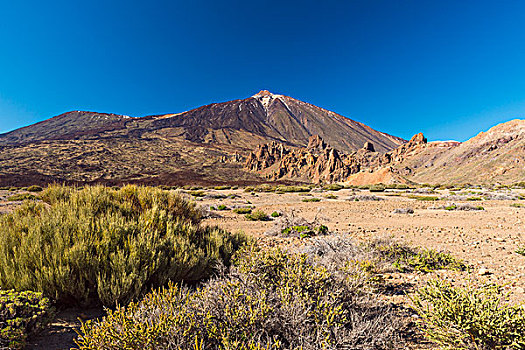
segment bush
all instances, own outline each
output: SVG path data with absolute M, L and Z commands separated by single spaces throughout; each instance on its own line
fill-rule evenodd
M 230 234 L 217 228 L 200 226 L 201 212 L 177 194 L 154 188 L 127 186 L 117 191 L 100 186 L 80 188 L 53 186 L 42 192 L 43 203 L 27 202 L 12 213 L 0 217 L 0 288 L 7 289 L 38 291 L 62 304 L 71 305 L 101 304 L 111 306 L 117 303 L 126 303 L 144 294 L 152 288 L 165 285 L 168 280 L 194 282 L 210 276 L 219 261 L 228 264 L 232 255 L 245 240 L 244 236 Z
M 509 206 L 513 207 L 518 208 L 525 208 L 525 205 L 521 203 L 513 203 Z
M 420 327 L 427 338 L 445 348 L 451 348 L 460 350 L 477 349 L 525 349 L 525 309 L 519 305 L 514 306 L 501 303 L 504 297 L 501 286 L 489 285 L 478 288 L 470 286 L 464 287 L 453 287 L 448 281 L 434 280 L 428 283 L 426 287 L 420 289 L 412 299 L 416 310 L 421 317 Z
M 191 190 L 187 192 L 190 195 L 196 197 L 204 197 L 206 195 L 205 191 L 201 190 Z
M 439 200 L 439 197 L 433 196 L 425 196 L 409 195 L 408 198 L 413 199 L 415 199 L 421 201 L 435 201 Z
M 384 192 L 385 190 L 385 186 L 381 184 L 376 184 L 378 185 L 373 185 L 369 187 L 369 191 L 372 192 Z
M 40 192 L 44 189 L 40 186 L 34 185 L 27 187 L 27 191 L 32 192 Z
M 0 348 L 4 349 L 9 348 L 22 348 L 26 339 L 27 335 L 43 327 L 48 320 L 51 312 L 50 303 L 49 299 L 42 297 L 42 294 L 29 291 L 17 292 L 10 290 L 0 290 Z
M 324 196 L 326 199 L 336 199 L 339 197 L 333 194 L 328 194 Z
M 221 204 L 222 205 L 217 206 L 217 210 L 221 211 L 228 210 L 230 209 L 225 205 Z
M 330 349 L 376 349 L 399 348 L 397 342 L 401 322 L 390 306 L 383 304 L 354 283 L 355 276 L 348 272 L 348 267 L 331 264 L 326 265 L 304 254 L 293 254 L 278 250 L 260 251 L 252 249 L 243 253 L 229 273 L 207 283 L 193 292 L 173 285 L 147 295 L 142 301 L 110 312 L 103 320 L 84 323 L 77 342 L 81 350 L 96 349 L 193 349 L 284 350 L 301 349 L 305 350 Z
M 260 210 L 256 210 L 251 213 L 246 214 L 245 217 L 247 219 L 251 221 L 268 221 L 269 219 L 268 215 L 264 212 Z
M 344 188 L 345 187 L 339 184 L 331 184 L 323 186 L 323 190 L 328 191 L 338 191 Z
M 18 201 L 31 200 L 35 200 L 39 199 L 38 197 L 32 194 L 28 193 L 21 193 L 8 197 L 7 200 L 10 201 Z
M 312 197 L 314 198 L 306 198 L 302 199 L 302 202 L 320 202 L 321 200 L 322 199 L 318 198 Z
M 515 252 L 523 256 L 525 256 L 525 247 L 522 247 L 520 248 Z
M 271 213 L 270 216 L 274 218 L 276 218 L 282 216 L 282 213 L 275 211 Z
M 314 236 L 328 234 L 328 227 L 324 225 L 311 225 L 305 224 L 307 225 L 300 225 L 290 226 L 285 228 L 280 231 L 283 236 L 289 236 L 303 238 L 308 238 Z
M 237 208 L 233 210 L 234 213 L 239 214 L 251 214 L 252 210 L 251 208 Z
M 429 249 L 417 249 L 408 247 L 387 239 L 379 239 L 369 242 L 368 247 L 371 251 L 380 255 L 381 259 L 390 261 L 393 267 L 399 271 L 404 272 L 414 271 L 426 273 L 434 270 L 445 269 L 462 271 L 468 267 L 461 260 L 457 259 L 450 254 Z
M 215 186 L 214 189 L 217 190 L 228 190 L 232 188 L 232 187 L 227 185 L 224 185 L 220 186 Z
M 293 192 L 310 192 L 311 190 L 311 188 L 307 186 L 277 186 L 275 189 L 276 192 L 288 193 Z

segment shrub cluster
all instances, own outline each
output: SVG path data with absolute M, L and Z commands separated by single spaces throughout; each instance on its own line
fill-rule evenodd
M 427 286 L 417 291 L 413 300 L 416 310 L 421 317 L 420 326 L 426 337 L 443 347 L 449 349 L 467 350 L 472 349 L 525 349 L 525 309 L 519 305 L 509 305 L 502 302 L 505 297 L 500 286 L 491 285 L 475 288 L 471 286 L 463 287 L 454 287 L 449 282 L 437 280 L 429 281 Z
M 39 329 L 44 326 L 48 319 L 51 311 L 49 299 L 43 297 L 41 293 L 37 293 L 28 291 L 20 292 L 16 292 L 12 290 L 0 290 L 0 348 L 2 349 L 23 347 L 27 335 Z
M 269 221 L 270 219 L 268 215 L 263 211 L 258 209 L 254 211 L 246 214 L 245 217 L 247 219 L 251 221 Z
M 100 304 L 112 306 L 116 303 L 126 303 L 141 296 L 152 288 L 164 285 L 170 280 L 193 282 L 209 276 L 218 262 L 228 264 L 232 255 L 245 240 L 244 236 L 230 234 L 218 228 L 200 226 L 201 212 L 192 204 L 176 194 L 155 188 L 128 186 L 115 190 L 100 186 L 80 188 L 53 186 L 43 191 L 41 195 L 44 203 L 26 202 L 11 214 L 3 215 L 0 220 L 0 289 L 36 290 L 61 304 L 72 305 Z
M 84 324 L 77 342 L 81 350 L 96 349 L 222 349 L 227 350 L 272 349 L 380 349 L 395 348 L 400 322 L 390 306 L 381 303 L 354 281 L 356 275 L 348 272 L 348 267 L 337 264 L 326 264 L 304 254 L 287 253 L 277 249 L 266 251 L 252 249 L 245 252 L 228 274 L 210 281 L 194 292 L 174 285 L 147 295 L 142 301 L 110 312 L 102 321 L 90 321 Z
M 373 252 L 380 255 L 380 258 L 390 262 L 394 268 L 402 272 L 414 271 L 427 273 L 434 270 L 445 269 L 462 271 L 468 269 L 464 262 L 447 253 L 437 251 L 429 249 L 418 249 L 405 246 L 389 239 L 376 239 L 367 244 L 368 248 Z

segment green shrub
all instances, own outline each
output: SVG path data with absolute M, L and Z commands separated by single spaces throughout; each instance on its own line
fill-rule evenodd
M 372 192 L 384 192 L 385 190 L 385 186 L 381 184 L 377 184 L 369 187 L 369 191 Z
M 469 197 L 468 196 L 467 201 L 480 201 L 483 199 L 480 197 Z
M 8 201 L 18 201 L 31 200 L 35 200 L 39 199 L 38 197 L 32 194 L 28 193 L 20 193 L 15 195 L 14 195 L 7 198 Z
M 11 348 L 22 348 L 26 339 L 27 335 L 43 327 L 50 317 L 51 311 L 50 303 L 49 299 L 43 297 L 41 293 L 37 293 L 29 291 L 17 292 L 10 290 L 0 290 L 0 348 L 4 349 Z
M 206 192 L 202 190 L 191 190 L 187 192 L 190 195 L 196 197 L 204 197 L 206 194 Z
M 233 253 L 246 240 L 240 235 L 231 235 L 217 228 L 200 226 L 201 212 L 191 203 L 174 193 L 154 188 L 127 186 L 117 191 L 100 186 L 78 189 L 69 187 L 55 186 L 42 191 L 42 198 L 46 203 L 26 202 L 12 213 L 0 216 L 0 288 L 43 292 L 45 296 L 67 305 L 101 304 L 111 306 L 117 303 L 126 303 L 142 295 L 151 289 L 165 284 L 168 280 L 193 282 L 208 277 L 218 262 L 223 262 L 227 265 Z
M 27 187 L 27 191 L 32 192 L 40 192 L 44 189 L 40 186 L 34 185 Z
M 251 208 L 237 208 L 233 210 L 234 213 L 239 214 L 251 214 L 252 210 Z
M 193 292 L 175 285 L 150 293 L 140 302 L 112 311 L 102 320 L 89 321 L 83 324 L 77 342 L 81 350 L 108 349 L 158 349 L 257 350 L 374 349 L 403 348 L 397 345 L 400 322 L 391 307 L 378 301 L 353 282 L 355 278 L 348 270 L 347 266 L 316 263 L 306 255 L 292 254 L 274 249 L 267 251 L 250 250 L 243 253 L 229 273 L 207 283 Z
M 282 213 L 275 211 L 271 213 L 270 216 L 274 218 L 276 218 L 282 216 Z
M 256 210 L 252 212 L 245 215 L 245 218 L 251 221 L 266 221 L 270 220 L 269 217 L 264 211 L 260 210 Z
M 525 208 L 525 204 L 519 203 L 513 203 L 509 206 L 513 207 L 518 208 Z
M 462 271 L 467 268 L 463 261 L 457 259 L 450 254 L 429 249 L 419 249 L 411 248 L 389 240 L 377 240 L 369 243 L 369 248 L 374 252 L 379 254 L 382 258 L 390 261 L 395 269 L 402 272 L 416 271 L 426 273 L 434 270 L 445 269 Z
M 525 309 L 518 305 L 514 306 L 502 303 L 505 298 L 501 287 L 493 285 L 487 285 L 480 288 L 475 288 L 471 286 L 464 287 L 454 287 L 448 281 L 434 280 L 428 283 L 426 287 L 419 289 L 412 299 L 416 310 L 421 317 L 420 327 L 427 338 L 444 348 L 449 349 L 467 350 L 472 349 L 525 349 Z
M 408 198 L 413 199 L 419 200 L 422 201 L 435 201 L 439 200 L 439 197 L 433 196 L 423 196 L 413 195 L 409 195 Z
M 319 198 L 314 197 L 312 198 L 306 198 L 302 199 L 302 202 L 319 202 L 322 200 Z
M 308 238 L 314 236 L 328 234 L 328 227 L 324 225 L 314 225 L 306 224 L 304 225 L 299 225 L 287 227 L 281 230 L 281 234 L 285 236 L 296 236 L 300 238 Z
M 339 197 L 333 194 L 329 194 L 324 196 L 324 197 L 328 199 L 336 199 Z
M 323 190 L 328 191 L 338 191 L 344 188 L 345 187 L 339 184 L 331 184 L 323 186 Z
M 288 193 L 293 192 L 310 192 L 311 190 L 311 188 L 307 186 L 277 186 L 275 189 L 276 192 Z
M 227 185 L 224 185 L 220 186 L 215 186 L 214 189 L 217 190 L 228 190 L 232 188 L 232 187 Z
M 450 211 L 458 209 L 457 208 L 457 206 L 455 205 L 449 205 L 451 206 L 447 206 L 443 209 Z
M 217 210 L 221 211 L 225 210 L 229 210 L 229 209 L 226 205 L 222 204 L 218 206 L 217 205 Z
M 525 247 L 522 247 L 520 248 L 515 252 L 523 256 L 525 256 Z

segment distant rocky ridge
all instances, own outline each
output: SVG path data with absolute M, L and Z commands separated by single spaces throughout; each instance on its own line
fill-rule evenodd
M 347 153 L 340 152 L 326 144 L 319 135 L 312 136 L 307 147 L 291 150 L 281 144 L 273 143 L 259 146 L 247 158 L 245 165 L 246 169 L 256 172 L 270 180 L 297 179 L 319 183 L 344 182 L 358 185 L 374 183 L 406 183 L 411 182 L 444 183 L 509 183 L 525 181 L 525 120 L 515 120 L 499 125 L 463 143 L 454 141 L 428 142 L 422 133 L 416 134 L 406 143 L 384 154 L 374 151 L 374 144 L 368 140 L 361 149 Z

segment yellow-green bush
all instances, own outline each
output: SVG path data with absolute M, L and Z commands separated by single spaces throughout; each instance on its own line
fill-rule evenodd
M 505 296 L 499 286 L 489 285 L 478 288 L 472 286 L 462 287 L 454 287 L 449 282 L 437 280 L 429 281 L 427 286 L 419 290 L 413 298 L 415 309 L 421 317 L 420 327 L 426 337 L 438 344 L 444 349 L 468 350 L 473 349 L 525 349 L 525 309 L 519 305 L 510 305 L 503 302 Z
M 43 297 L 41 293 L 37 293 L 29 291 L 20 292 L 16 292 L 12 290 L 0 290 L 0 349 L 16 349 L 22 347 L 28 334 L 41 328 L 47 321 L 50 315 L 51 308 L 49 300 Z
M 266 251 L 252 249 L 244 252 L 228 274 L 207 282 L 204 286 L 193 291 L 175 285 L 150 293 L 140 302 L 110 312 L 103 320 L 83 323 L 77 343 L 82 350 L 95 349 L 212 349 L 300 349 L 304 350 L 325 349 L 396 349 L 399 320 L 390 307 L 376 300 L 361 289 L 355 288 L 354 275 L 346 273 L 344 269 L 332 263 L 325 265 L 304 254 L 291 254 L 277 249 Z
M 228 263 L 233 253 L 244 240 L 243 236 L 230 234 L 217 228 L 199 226 L 201 214 L 197 207 L 176 194 L 154 188 L 127 186 L 119 190 L 110 189 L 102 186 L 79 188 L 52 186 L 43 191 L 41 196 L 44 203 L 26 202 L 17 210 L 0 218 L 0 288 L 7 289 L 41 291 L 46 296 L 60 303 L 69 305 L 102 304 L 112 306 L 116 303 L 126 303 L 142 295 L 154 287 L 165 285 L 169 280 L 193 282 L 209 276 L 218 262 Z

